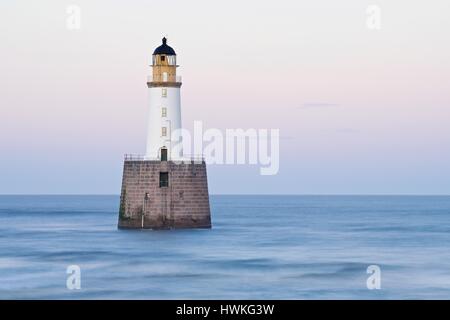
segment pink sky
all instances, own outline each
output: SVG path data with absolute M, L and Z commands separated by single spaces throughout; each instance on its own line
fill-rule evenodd
M 146 79 L 153 50 L 165 34 L 178 54 L 179 74 L 183 76 L 182 107 L 184 127 L 191 128 L 194 120 L 203 120 L 206 127 L 229 128 L 280 128 L 281 137 L 281 172 L 275 177 L 261 177 L 257 166 L 211 166 L 208 172 L 211 193 L 341 193 L 450 194 L 450 57 L 448 7 L 447 1 L 376 1 L 382 10 L 381 31 L 368 30 L 365 23 L 367 6 L 373 2 L 319 0 L 312 3 L 293 1 L 229 1 L 219 4 L 208 1 L 177 1 L 151 2 L 81 1 L 67 3 L 59 1 L 1 3 L 0 116 L 0 193 L 119 193 L 123 153 L 144 153 L 146 133 Z M 81 29 L 73 31 L 66 29 L 66 6 L 77 3 L 81 9 Z

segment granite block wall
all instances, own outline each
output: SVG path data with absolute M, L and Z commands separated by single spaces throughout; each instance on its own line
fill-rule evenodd
M 177 163 L 170 161 L 137 161 L 125 160 L 124 165 L 118 224 L 118 228 L 139 228 L 160 229 L 183 228 L 211 228 L 211 221 L 206 166 L 205 162 L 198 163 L 192 162 Z M 160 172 L 167 172 L 169 177 L 169 183 L 167 187 L 160 187 Z

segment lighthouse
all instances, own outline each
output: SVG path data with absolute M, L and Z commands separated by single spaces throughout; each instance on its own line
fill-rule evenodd
M 167 39 L 164 37 L 161 45 L 154 50 L 151 63 L 152 72 L 147 81 L 149 101 L 148 100 L 149 111 L 146 159 L 178 160 L 183 157 L 182 152 L 181 136 L 173 138 L 172 134 L 178 133 L 181 128 L 181 104 L 180 99 L 181 77 L 177 76 L 176 71 L 177 67 L 176 54 L 173 48 L 167 44 Z M 171 139 L 178 140 L 177 146 L 172 146 Z
M 147 78 L 148 98 L 148 128 L 146 140 L 146 151 L 144 155 L 125 155 L 119 210 L 118 227 L 126 229 L 163 229 L 186 228 L 211 228 L 211 220 L 206 165 L 202 157 L 189 158 L 183 155 L 181 135 L 181 79 L 177 74 L 177 56 L 174 49 L 167 44 L 167 38 L 162 38 L 162 44 L 153 51 L 151 62 L 152 74 Z

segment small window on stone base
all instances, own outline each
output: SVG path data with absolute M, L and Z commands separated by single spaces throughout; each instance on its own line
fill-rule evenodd
M 169 177 L 168 172 L 160 172 L 160 187 L 168 187 L 169 185 Z

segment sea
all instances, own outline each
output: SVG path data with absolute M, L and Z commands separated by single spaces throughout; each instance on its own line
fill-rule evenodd
M 0 299 L 450 299 L 450 196 L 370 196 L 212 195 L 210 199 L 213 229 L 162 230 L 119 230 L 117 226 L 119 202 L 119 196 L 68 196 L 58 195 L 18 196 L 0 196 Z

